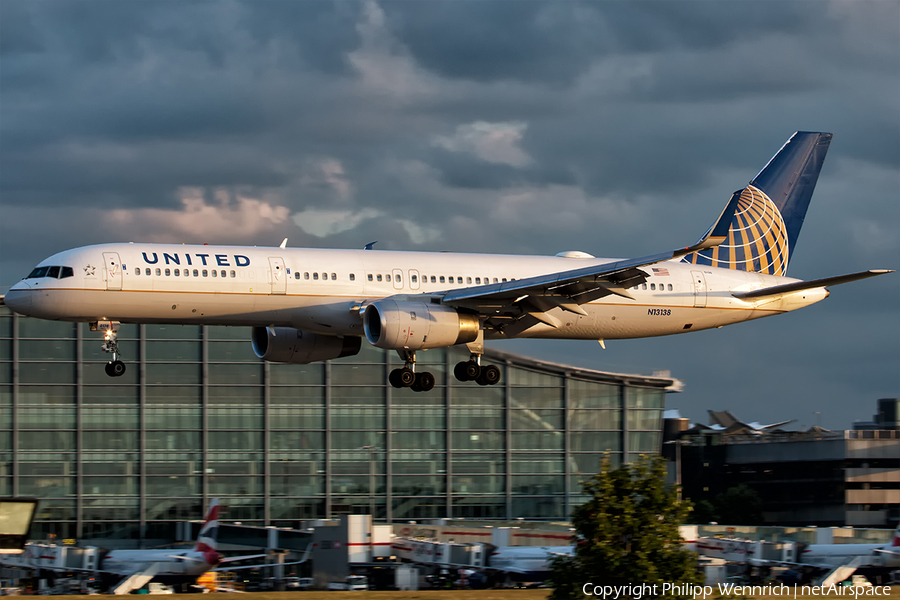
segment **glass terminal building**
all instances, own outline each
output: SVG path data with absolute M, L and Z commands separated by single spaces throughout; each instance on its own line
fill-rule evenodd
M 402 363 L 396 354 L 365 345 L 357 356 L 307 365 L 265 363 L 253 356 L 247 328 L 144 325 L 121 325 L 120 348 L 129 368 L 123 377 L 109 378 L 104 369 L 109 356 L 101 351 L 102 337 L 83 324 L 52 322 L 18 316 L 0 305 L 0 496 L 39 497 L 41 507 L 31 536 L 86 539 L 99 537 L 170 538 L 177 522 L 202 518 L 207 500 L 220 496 L 230 519 L 248 525 L 297 526 L 299 520 L 372 512 L 380 520 L 443 518 L 565 520 L 581 499 L 579 482 L 597 471 L 604 452 L 616 463 L 659 450 L 665 394 L 681 384 L 672 378 L 602 373 L 489 351 L 483 360 L 501 367 L 501 385 L 484 387 L 452 377 L 453 364 L 469 358 L 465 349 L 420 351 L 419 364 L 436 375 L 437 386 L 428 394 L 390 387 L 387 373 Z

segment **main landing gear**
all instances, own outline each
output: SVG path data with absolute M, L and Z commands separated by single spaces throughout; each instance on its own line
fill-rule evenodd
M 405 362 L 404 367 L 392 370 L 389 376 L 389 382 L 395 388 L 409 387 L 416 392 L 426 392 L 432 390 L 435 384 L 435 379 L 433 374 L 428 372 L 415 372 L 415 365 L 416 356 L 414 351 L 398 351 L 398 353 Z
M 477 354 L 472 354 L 469 361 L 461 362 L 457 363 L 454 369 L 454 375 L 460 381 L 474 381 L 480 385 L 484 386 L 489 385 L 494 385 L 500 382 L 501 376 L 501 371 L 497 366 L 493 365 L 481 366 L 480 361 L 481 356 Z
M 395 388 L 402 388 L 407 387 L 417 392 L 426 392 L 432 390 L 435 384 L 434 375 L 428 372 L 416 372 L 415 351 L 397 351 L 405 362 L 404 367 L 392 370 L 389 375 L 389 382 Z M 482 386 L 495 385 L 501 381 L 501 371 L 496 365 L 481 366 L 480 361 L 481 355 L 473 353 L 469 361 L 459 362 L 454 369 L 454 375 L 460 381 L 474 381 Z
M 124 375 L 127 366 L 118 358 L 119 352 L 117 337 L 117 331 L 120 323 L 116 321 L 99 321 L 90 325 L 91 331 L 105 331 L 105 335 L 104 342 L 101 347 L 102 350 L 112 354 L 111 360 L 106 364 L 105 369 L 107 375 L 111 377 L 118 377 Z

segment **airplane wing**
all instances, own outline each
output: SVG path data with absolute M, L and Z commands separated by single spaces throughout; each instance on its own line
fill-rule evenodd
M 581 305 L 611 294 L 634 299 L 627 289 L 645 281 L 649 275 L 640 268 L 675 259 L 699 250 L 715 247 L 726 240 L 732 219 L 741 196 L 739 192 L 735 192 L 716 222 L 699 241 L 688 247 L 668 252 L 506 282 L 450 290 L 444 295 L 441 303 L 488 316 L 488 325 L 510 335 L 515 335 L 541 322 L 557 328 L 560 324 L 557 319 L 545 312 L 557 307 L 581 315 L 587 315 Z
M 155 577 L 159 570 L 160 564 L 157 562 L 152 562 L 140 566 L 137 570 L 133 572 L 116 586 L 113 590 L 113 594 L 118 595 L 122 595 L 129 594 L 132 590 L 141 588 Z
M 281 563 L 271 563 L 257 564 L 233 567 L 220 567 L 211 570 L 213 571 L 233 571 L 247 569 L 259 569 L 302 564 L 306 562 L 306 558 L 305 560 Z
M 793 283 L 775 286 L 747 292 L 731 294 L 736 298 L 743 300 L 756 300 L 764 298 L 772 298 L 804 290 L 820 288 L 854 281 L 892 272 L 892 270 L 880 269 L 856 273 L 819 279 L 808 281 L 800 281 Z
M 304 552 L 301 560 L 292 562 L 282 563 L 272 563 L 258 564 L 235 567 L 221 567 L 211 570 L 216 571 L 230 571 L 246 569 L 256 569 L 302 564 L 309 560 L 312 548 L 312 544 L 309 544 Z M 244 560 L 254 557 L 248 556 L 244 556 L 242 557 L 233 557 L 230 559 L 225 559 L 221 562 L 240 560 Z M 268 554 L 261 554 L 256 557 L 264 557 L 269 556 Z

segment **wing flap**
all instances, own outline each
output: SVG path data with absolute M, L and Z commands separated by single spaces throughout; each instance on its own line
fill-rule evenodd
M 871 270 L 850 274 L 808 281 L 803 281 L 760 289 L 749 292 L 736 293 L 732 294 L 735 298 L 743 300 L 755 300 L 780 296 L 800 291 L 825 287 L 854 281 L 892 272 L 892 270 L 881 270 Z

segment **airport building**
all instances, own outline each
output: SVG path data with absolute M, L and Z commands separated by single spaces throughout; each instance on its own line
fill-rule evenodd
M 830 431 L 815 426 L 807 431 L 784 431 L 778 428 L 770 432 L 748 431 L 744 428 L 686 431 L 680 436 L 677 459 L 686 496 L 695 501 L 715 499 L 717 495 L 742 484 L 754 490 L 760 498 L 764 524 L 776 526 L 809 525 L 895 528 L 900 520 L 900 431 L 894 429 Z
M 681 386 L 671 377 L 612 374 L 559 365 L 492 351 L 483 360 L 500 367 L 504 379 L 494 387 L 456 381 L 452 367 L 469 355 L 456 349 L 419 352 L 419 364 L 437 377 L 437 387 L 426 394 L 390 387 L 387 373 L 402 363 L 395 354 L 364 345 L 358 356 L 307 365 L 264 363 L 252 354 L 248 328 L 146 325 L 121 325 L 118 344 L 128 367 L 123 377 L 109 378 L 104 371 L 109 355 L 101 350 L 102 336 L 83 325 L 19 317 L 0 305 L 0 494 L 40 498 L 39 520 L 31 537 L 174 539 L 177 522 L 201 518 L 209 498 L 221 497 L 229 520 L 249 525 L 297 526 L 301 520 L 370 513 L 378 520 L 399 521 L 435 518 L 566 520 L 572 507 L 581 501 L 579 481 L 596 472 L 605 452 L 617 464 L 641 454 L 659 452 L 665 394 Z

